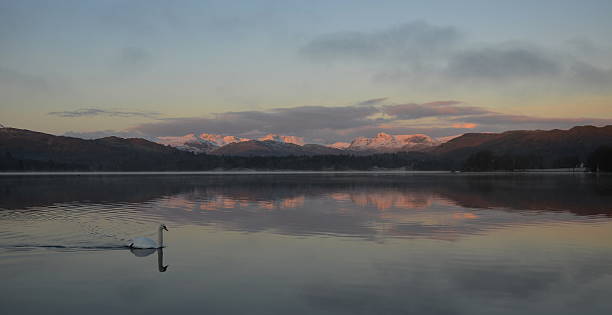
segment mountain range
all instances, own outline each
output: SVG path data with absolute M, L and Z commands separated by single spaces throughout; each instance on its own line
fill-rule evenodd
M 380 133 L 372 138 L 357 138 L 344 147 L 304 144 L 301 138 L 271 135 L 258 139 L 248 139 L 229 136 L 203 134 L 158 139 L 162 144 L 138 138 L 107 137 L 91 140 L 49 134 L 28 130 L 4 127 L 0 129 L 0 170 L 159 170 L 272 169 L 332 170 L 394 168 L 431 170 L 454 169 L 479 170 L 572 167 L 584 163 L 592 163 L 589 159 L 594 153 L 606 147 L 612 147 L 612 125 L 603 127 L 579 126 L 566 130 L 521 130 L 498 133 L 470 133 L 448 139 L 437 139 L 422 135 L 391 135 Z M 605 158 L 596 164 L 607 163 Z
M 197 154 L 206 153 L 210 153 L 214 154 L 219 148 L 232 144 L 244 142 L 270 142 L 286 144 L 293 144 L 298 146 L 302 146 L 305 144 L 303 138 L 294 136 L 286 136 L 271 134 L 255 139 L 244 138 L 235 136 L 224 135 L 203 133 L 197 135 L 192 133 L 182 136 L 168 136 L 155 138 L 155 142 L 174 147 L 180 150 L 192 152 Z M 252 147 L 253 143 L 245 144 L 245 148 Z M 245 149 L 239 149 L 236 151 L 245 151 Z M 227 150 L 221 150 L 221 154 Z M 280 146 L 277 148 L 283 150 Z
M 338 142 L 330 145 L 306 144 L 302 137 L 271 134 L 255 139 L 242 138 L 234 136 L 202 133 L 198 135 L 193 133 L 182 136 L 170 137 L 158 137 L 154 140 L 158 143 L 171 146 L 181 150 L 200 154 L 204 153 L 218 155 L 262 156 L 305 155 L 340 154 L 370 154 L 400 152 L 422 151 L 441 144 L 458 136 L 439 138 L 433 138 L 423 134 L 405 135 L 391 135 L 382 132 L 371 138 L 359 137 L 350 142 Z

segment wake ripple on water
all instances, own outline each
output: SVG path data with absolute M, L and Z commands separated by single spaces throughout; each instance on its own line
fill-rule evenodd
M 151 205 L 145 204 L 100 204 L 66 203 L 49 206 L 14 210 L 0 209 L 0 238 L 2 242 L 0 248 L 41 248 L 65 250 L 97 250 L 120 249 L 124 248 L 127 241 L 135 235 L 151 237 L 155 235 L 155 227 L 162 217 L 151 210 Z
M 64 251 L 83 251 L 88 250 L 92 251 L 115 250 L 122 250 L 129 249 L 129 247 L 125 245 L 123 246 L 115 245 L 117 246 L 108 245 L 110 246 L 75 246 L 53 245 L 27 245 L 21 244 L 23 245 L 18 245 L 0 246 L 0 249 L 14 250 L 18 250 L 23 249 L 21 250 L 40 249 L 48 249 Z

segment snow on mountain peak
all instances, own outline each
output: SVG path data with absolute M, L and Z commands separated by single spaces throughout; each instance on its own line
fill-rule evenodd
M 170 136 L 158 137 L 154 140 L 159 144 L 169 145 L 181 150 L 197 153 L 207 153 L 217 148 L 228 144 L 247 141 L 251 141 L 252 139 L 226 135 L 202 133 L 198 135 L 191 133 L 183 136 Z M 304 145 L 305 143 L 303 137 L 291 136 L 285 136 L 273 134 L 269 134 L 256 140 L 265 141 L 269 140 L 280 143 L 290 143 L 298 145 Z
M 154 140 L 158 143 L 175 147 L 178 146 L 183 145 L 186 143 L 198 142 L 199 139 L 192 133 L 182 136 L 170 136 L 158 137 Z
M 351 144 L 352 143 L 344 142 L 337 142 L 335 143 L 326 145 L 327 147 L 339 149 L 347 149 Z
M 379 151 L 405 149 L 430 147 L 439 144 L 439 141 L 423 134 L 405 135 L 390 135 L 381 131 L 374 138 L 359 137 L 352 141 L 347 149 L 360 150 L 375 150 Z
M 268 134 L 268 135 L 259 138 L 256 140 L 265 141 L 272 141 L 284 143 L 290 143 L 298 145 L 305 145 L 304 138 L 295 136 L 285 136 L 274 134 Z
M 363 137 L 357 137 L 351 142 L 337 142 L 326 146 L 332 148 L 346 150 L 389 152 L 404 151 L 416 151 L 425 149 L 448 141 L 459 136 L 452 136 L 437 138 L 433 138 L 423 134 L 401 135 L 391 135 L 384 132 L 380 132 L 371 138 Z M 182 136 L 173 136 L 157 137 L 155 141 L 161 144 L 173 146 L 179 149 L 196 153 L 207 153 L 225 145 L 233 143 L 248 141 L 253 139 L 224 135 L 203 133 L 198 135 L 192 133 Z M 261 141 L 271 141 L 275 143 L 288 143 L 303 146 L 305 143 L 304 138 L 295 136 L 286 136 L 275 134 L 268 134 L 255 140 Z
M 199 135 L 200 138 L 211 142 L 217 145 L 218 146 L 223 146 L 227 144 L 239 142 L 248 141 L 252 139 L 250 139 L 237 137 L 235 136 L 230 136 L 215 134 L 211 134 L 203 133 Z
M 164 145 L 168 145 L 176 148 L 180 150 L 192 152 L 197 153 L 203 153 L 208 152 L 220 146 L 212 141 L 199 137 L 192 133 L 186 135 L 182 136 L 173 136 L 157 137 L 155 140 L 156 142 Z

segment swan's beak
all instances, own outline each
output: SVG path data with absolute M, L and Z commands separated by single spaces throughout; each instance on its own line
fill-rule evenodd
M 163 229 L 167 231 L 169 230 L 165 227 L 167 226 L 163 226 Z

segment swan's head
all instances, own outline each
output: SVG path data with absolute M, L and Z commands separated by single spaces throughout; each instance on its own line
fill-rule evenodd
M 163 229 L 163 230 L 168 231 L 167 226 L 166 228 L 165 224 L 161 224 L 160 226 L 160 230 Z

